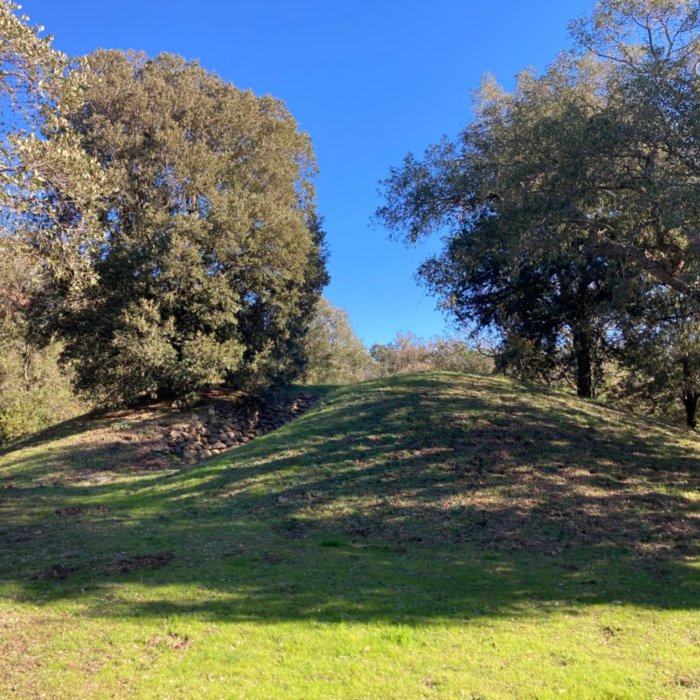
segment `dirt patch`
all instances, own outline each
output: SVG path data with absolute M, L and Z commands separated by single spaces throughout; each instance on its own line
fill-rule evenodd
M 170 565 L 174 558 L 174 554 L 170 551 L 164 551 L 158 553 L 152 554 L 128 556 L 121 556 L 107 567 L 105 571 L 106 575 L 116 575 L 125 573 L 129 573 L 140 570 L 154 570 L 166 567 Z
M 694 676 L 682 674 L 675 677 L 671 683 L 672 686 L 676 688 L 681 688 L 686 690 L 693 689 L 700 689 L 700 675 L 696 675 Z
M 255 398 L 221 390 L 205 394 L 197 408 L 185 410 L 161 403 L 142 407 L 93 414 L 71 422 L 71 433 L 62 436 L 61 444 L 40 483 L 48 487 L 59 486 L 79 482 L 108 483 L 122 475 L 147 472 L 176 471 L 187 465 L 237 447 L 280 427 L 309 409 L 317 401 L 316 397 L 308 394 L 279 398 Z M 84 506 L 67 506 L 56 511 L 55 515 L 73 517 L 84 515 Z M 51 439 L 55 432 L 47 431 L 22 444 L 37 445 Z M 0 484 L 0 489 L 14 489 L 16 484 L 6 481 Z
M 65 621 L 57 616 L 49 615 L 45 609 L 39 613 L 31 614 L 24 610 L 0 610 L 0 698 L 44 698 L 49 696 L 39 690 L 41 671 L 47 660 L 40 650 L 62 634 L 65 630 Z
M 86 566 L 84 570 L 88 570 L 93 574 L 112 576 L 142 570 L 156 570 L 169 566 L 174 558 L 174 554 L 170 551 L 157 552 L 159 553 L 128 556 L 122 555 L 105 565 L 103 561 L 97 560 Z M 67 566 L 55 564 L 32 576 L 32 580 L 43 581 L 62 581 L 79 572 L 79 567 Z
M 88 505 L 84 506 L 70 506 L 63 508 L 58 508 L 53 511 L 54 515 L 60 516 L 75 517 L 83 515 L 92 512 L 105 513 L 109 511 L 108 507 L 100 505 L 95 505 L 93 506 Z
M 180 635 L 173 632 L 169 632 L 164 635 L 155 635 L 148 639 L 147 644 L 148 647 L 154 649 L 169 649 L 179 651 L 185 650 L 191 646 L 191 641 L 189 637 Z
M 31 541 L 43 535 L 44 533 L 43 529 L 35 527 L 20 527 L 7 530 L 0 531 L 0 543 L 6 546 L 20 545 Z
M 66 579 L 77 572 L 77 567 L 67 567 L 57 564 L 55 564 L 33 576 L 33 580 L 48 581 L 62 581 Z

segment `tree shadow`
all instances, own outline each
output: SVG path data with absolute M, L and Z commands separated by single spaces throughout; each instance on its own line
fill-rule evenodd
M 499 379 L 445 373 L 403 377 L 336 391 L 316 409 L 275 432 L 196 467 L 104 481 L 47 481 L 42 475 L 100 461 L 106 446 L 86 443 L 58 448 L 51 456 L 7 455 L 1 464 L 29 473 L 34 482 L 2 491 L 0 583 L 20 599 L 33 601 L 82 600 L 96 616 L 165 616 L 179 613 L 220 620 L 349 620 L 458 621 L 467 617 L 536 614 L 565 609 L 574 615 L 582 606 L 616 602 L 658 609 L 700 608 L 700 570 L 697 565 L 700 505 L 698 498 L 698 445 L 680 431 L 561 394 L 528 388 Z M 151 591 L 144 601 L 119 596 L 117 583 L 135 582 Z M 147 562 L 167 551 L 167 565 L 123 567 L 121 561 Z

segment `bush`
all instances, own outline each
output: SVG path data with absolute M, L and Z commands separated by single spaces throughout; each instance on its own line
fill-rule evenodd
M 85 410 L 85 406 L 78 401 L 72 392 L 70 375 L 60 370 L 58 363 L 60 347 L 54 344 L 43 350 L 32 349 L 27 343 L 18 340 L 4 343 L 0 349 L 0 444 L 5 443 L 46 428 L 73 417 Z
M 305 381 L 309 384 L 346 384 L 363 380 L 371 376 L 372 360 L 366 348 L 351 326 L 348 315 L 344 310 L 333 306 L 326 299 L 321 298 L 316 306 L 304 343 L 308 363 L 305 372 Z
M 373 372 L 377 376 L 389 376 L 406 373 L 425 371 L 433 369 L 488 374 L 493 371 L 493 360 L 455 338 L 435 338 L 429 341 L 420 338 L 411 333 L 398 333 L 394 341 L 388 344 L 376 344 L 371 348 L 370 353 L 375 363 Z

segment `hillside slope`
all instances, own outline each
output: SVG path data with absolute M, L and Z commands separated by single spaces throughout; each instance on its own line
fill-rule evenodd
M 375 381 L 327 392 L 318 407 L 279 430 L 195 467 L 143 470 L 109 458 L 114 452 L 95 420 L 0 453 L 0 697 L 312 697 L 385 698 L 440 697 L 696 697 L 700 690 L 700 509 L 700 441 L 685 432 L 561 394 L 537 390 L 500 378 L 431 373 Z

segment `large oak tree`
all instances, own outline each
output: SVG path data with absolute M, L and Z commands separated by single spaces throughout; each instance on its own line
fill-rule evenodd
M 698 138 L 700 134 L 699 81 L 695 73 L 698 53 L 699 4 L 689 0 L 602 0 L 591 16 L 572 24 L 576 49 L 559 57 L 542 76 L 528 71 L 518 76 L 516 88 L 509 93 L 487 78 L 477 94 L 473 119 L 454 141 L 446 139 L 428 149 L 420 160 L 411 155 L 383 182 L 384 202 L 377 217 L 408 244 L 440 230 L 446 238 L 443 253 L 422 265 L 420 276 L 461 321 L 495 325 L 506 338 L 511 333 L 538 344 L 546 354 L 561 356 L 561 347 L 568 345 L 574 358 L 578 394 L 593 395 L 595 370 L 615 318 L 623 311 L 630 291 L 642 278 L 700 300 L 698 161 Z
M 44 135 L 49 144 L 69 130 L 78 135 L 82 149 L 99 164 L 104 177 L 97 225 L 91 225 L 92 238 L 79 249 L 91 276 L 88 284 L 75 284 L 75 278 L 56 276 L 45 300 L 45 317 L 50 320 L 47 331 L 57 333 L 65 343 L 65 356 L 76 368 L 79 388 L 110 403 L 129 402 L 141 396 L 181 396 L 226 376 L 231 382 L 264 384 L 291 377 L 303 369 L 302 339 L 326 275 L 322 233 L 314 206 L 313 178 L 316 167 L 310 141 L 279 100 L 240 90 L 194 63 L 166 53 L 153 59 L 137 52 L 99 51 L 87 57 L 73 78 L 80 84 L 81 101 L 57 105 L 66 127 L 47 125 Z M 62 187 L 46 186 L 46 200 L 60 215 L 59 228 L 78 227 L 85 213 Z M 43 241 L 48 259 L 60 252 L 60 238 L 53 234 L 56 221 L 49 219 L 35 224 L 46 232 Z

